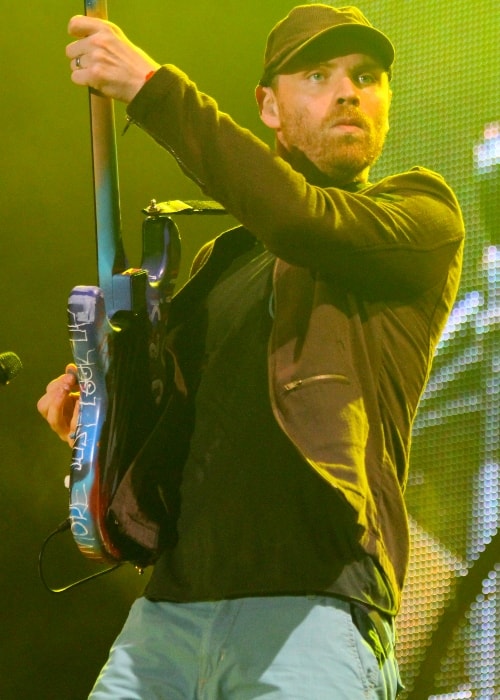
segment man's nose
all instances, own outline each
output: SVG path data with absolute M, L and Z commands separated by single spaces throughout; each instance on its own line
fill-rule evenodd
M 360 102 L 359 93 L 355 84 L 351 78 L 345 75 L 337 84 L 335 92 L 335 100 L 337 104 L 346 104 L 358 106 Z

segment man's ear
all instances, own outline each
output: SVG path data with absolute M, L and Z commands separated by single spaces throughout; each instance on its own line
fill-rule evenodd
M 278 129 L 280 126 L 280 120 L 279 109 L 275 93 L 272 87 L 258 85 L 255 90 L 255 94 L 259 109 L 260 116 L 265 125 L 272 129 Z

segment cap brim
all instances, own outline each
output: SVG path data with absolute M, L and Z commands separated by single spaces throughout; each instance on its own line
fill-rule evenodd
M 261 84 L 281 72 L 285 72 L 287 68 L 291 68 L 302 53 L 316 45 L 323 46 L 327 49 L 365 53 L 376 58 L 388 72 L 394 61 L 395 54 L 393 45 L 385 34 L 372 27 L 358 24 L 342 24 L 324 29 L 300 44 L 286 54 L 283 58 L 268 66 L 261 81 Z

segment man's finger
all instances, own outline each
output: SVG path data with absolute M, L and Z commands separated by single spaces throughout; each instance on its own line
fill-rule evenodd
M 107 21 L 99 18 L 90 17 L 83 15 L 75 15 L 70 20 L 68 26 L 68 31 L 69 35 L 78 38 L 83 38 L 96 33 L 101 30 L 105 26 L 110 24 Z

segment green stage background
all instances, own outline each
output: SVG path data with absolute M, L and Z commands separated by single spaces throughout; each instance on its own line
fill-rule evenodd
M 21 356 L 25 369 L 10 386 L 0 388 L 1 559 L 0 578 L 0 697 L 4 700 L 79 700 L 85 698 L 132 601 L 146 582 L 129 566 L 110 576 L 57 597 L 44 591 L 37 574 L 37 553 L 46 534 L 67 515 L 67 498 L 63 482 L 69 463 L 68 449 L 51 434 L 36 412 L 36 402 L 49 379 L 60 373 L 70 358 L 66 324 L 66 302 L 72 286 L 96 282 L 87 93 L 72 86 L 64 53 L 67 20 L 84 5 L 70 0 L 23 3 L 0 1 L 2 19 L 0 124 L 2 137 L 0 204 L 1 306 L 0 351 L 12 350 Z M 435 369 L 415 427 L 411 477 L 407 492 L 414 546 L 406 596 L 399 623 L 401 668 L 408 698 L 419 685 L 428 647 L 442 630 L 443 611 L 458 591 L 462 591 L 473 563 L 490 552 L 498 524 L 499 498 L 498 450 L 499 326 L 498 223 L 498 171 L 487 167 L 483 139 L 494 145 L 496 119 L 500 121 L 500 101 L 498 92 L 500 17 L 498 0 L 418 0 L 360 0 L 359 7 L 394 40 L 397 48 L 392 121 L 386 152 L 374 171 L 372 179 L 419 164 L 441 172 L 457 192 L 463 208 L 468 234 L 464 275 L 459 300 L 437 355 Z M 136 42 L 161 61 L 177 64 L 241 123 L 271 142 L 258 118 L 253 98 L 267 30 L 294 5 L 288 0 L 257 0 L 244 4 L 228 0 L 173 3 L 146 0 L 126 3 L 109 0 L 109 15 Z M 442 698 L 500 698 L 500 676 L 498 572 L 493 565 L 484 585 L 468 589 L 473 602 L 448 625 L 449 637 L 440 643 L 443 658 L 426 691 Z M 131 128 L 118 142 L 124 236 L 132 264 L 139 264 L 141 209 L 152 199 L 197 198 L 200 192 L 180 174 L 172 160 L 140 131 Z M 63 584 L 93 568 L 76 551 L 70 537 L 52 543 L 47 556 L 47 573 L 54 586 Z M 182 221 L 183 251 L 182 280 L 198 246 L 220 229 L 221 221 Z M 123 107 L 117 106 L 118 130 L 124 122 Z

